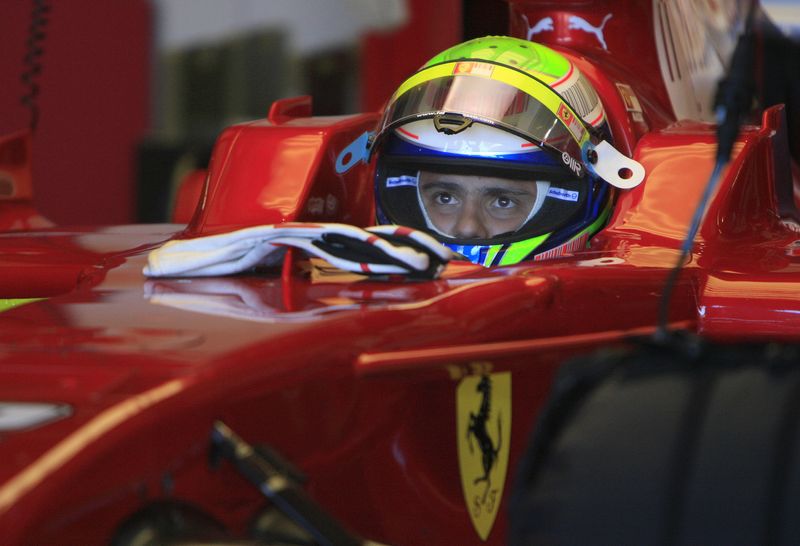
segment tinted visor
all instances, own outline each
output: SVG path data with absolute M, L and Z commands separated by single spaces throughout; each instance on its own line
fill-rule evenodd
M 575 175 L 581 177 L 588 171 L 583 163 L 581 150 L 586 143 L 593 139 L 590 131 L 565 101 L 552 89 L 531 75 L 502 65 L 485 62 L 464 61 L 444 63 L 423 69 L 407 80 L 393 96 L 385 113 L 375 145 L 379 147 L 381 138 L 393 129 L 419 120 L 432 118 L 437 131 L 443 135 L 457 134 L 476 122 L 510 131 L 525 140 L 521 147 L 536 145 L 552 153 Z M 474 156 L 490 156 L 494 153 L 514 153 L 514 150 L 468 149 L 462 153 Z M 420 146 L 440 149 L 434 134 L 418 138 Z M 458 154 L 458 150 L 442 150 Z

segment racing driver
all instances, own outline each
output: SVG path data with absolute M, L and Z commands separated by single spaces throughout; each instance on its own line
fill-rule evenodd
M 472 262 L 486 266 L 504 265 L 559 256 L 584 247 L 611 215 L 615 188 L 631 188 L 643 180 L 643 167 L 611 147 L 603 105 L 590 83 L 568 59 L 545 46 L 516 38 L 492 36 L 461 43 L 435 56 L 398 88 L 389 101 L 370 152 L 377 157 L 375 177 L 378 223 L 395 223 L 423 230 Z

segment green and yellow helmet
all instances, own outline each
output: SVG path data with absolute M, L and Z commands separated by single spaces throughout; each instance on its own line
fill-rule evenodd
M 608 134 L 604 108 L 594 88 L 566 57 L 542 45 L 516 38 L 493 36 L 464 42 L 435 56 L 398 88 L 388 103 L 370 152 L 377 156 L 376 183 L 378 222 L 402 224 L 426 231 L 469 260 L 486 266 L 514 264 L 521 261 L 562 255 L 585 246 L 611 214 L 612 186 L 629 188 L 643 180 L 643 167 L 616 151 L 604 137 Z

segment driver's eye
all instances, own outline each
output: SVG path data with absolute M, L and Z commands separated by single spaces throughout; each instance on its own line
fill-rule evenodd
M 497 195 L 491 202 L 490 206 L 494 209 L 499 209 L 503 211 L 510 211 L 518 206 L 519 202 L 515 199 L 506 195 Z
M 439 204 L 445 205 L 453 203 L 454 199 L 453 195 L 445 192 L 439 192 L 434 197 L 435 202 Z

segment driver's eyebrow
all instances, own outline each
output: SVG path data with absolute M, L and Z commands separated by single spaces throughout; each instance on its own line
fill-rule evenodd
M 500 187 L 493 187 L 491 186 L 482 188 L 482 193 L 488 195 L 492 196 L 509 195 L 514 195 L 525 196 L 534 195 L 535 192 L 528 191 L 528 190 L 512 188 Z
M 420 186 L 424 189 L 437 189 L 451 191 L 457 191 L 462 189 L 461 185 L 456 183 L 437 180 L 432 181 L 427 181 L 421 182 Z

